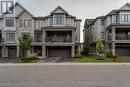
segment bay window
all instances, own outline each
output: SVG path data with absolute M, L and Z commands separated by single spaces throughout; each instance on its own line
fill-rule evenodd
M 55 18 L 55 24 L 58 25 L 64 25 L 64 15 L 56 15 Z
M 121 21 L 124 22 L 130 22 L 130 13 L 122 13 L 121 17 Z

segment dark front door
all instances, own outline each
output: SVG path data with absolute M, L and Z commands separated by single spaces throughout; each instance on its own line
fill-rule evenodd
M 8 57 L 11 58 L 16 58 L 17 56 L 17 51 L 16 47 L 8 47 Z

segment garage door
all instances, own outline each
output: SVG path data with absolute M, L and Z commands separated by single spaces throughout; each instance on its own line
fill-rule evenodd
M 16 47 L 8 47 L 8 56 L 9 58 L 13 58 L 17 57 L 17 52 Z
M 130 56 L 130 48 L 116 48 L 116 54 L 119 56 Z
M 70 48 L 67 48 L 61 47 L 59 48 L 48 48 L 48 57 L 60 57 L 67 58 L 71 57 L 71 52 Z

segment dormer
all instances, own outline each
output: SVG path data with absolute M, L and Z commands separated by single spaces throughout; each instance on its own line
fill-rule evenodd
M 126 3 L 126 4 L 122 6 L 119 10 L 121 11 L 121 10 L 125 11 L 124 10 L 128 11 L 126 10 L 130 11 L 130 3 Z
M 53 17 L 53 25 L 56 26 L 65 26 L 66 22 L 66 15 L 68 15 L 68 12 L 63 9 L 63 8 L 59 6 L 51 12 L 51 14 Z
M 120 23 L 130 23 L 130 4 L 128 3 L 126 3 L 126 4 L 122 6 L 119 10 L 120 14 Z
M 69 13 L 62 8 L 63 7 L 58 6 L 58 7 L 54 9 L 51 13 L 52 15 L 57 14 L 67 14 Z

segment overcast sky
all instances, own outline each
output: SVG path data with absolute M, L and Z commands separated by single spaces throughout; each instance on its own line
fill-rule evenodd
M 18 2 L 33 14 L 33 15 L 38 16 L 44 16 L 49 15 L 51 11 L 55 9 L 57 6 L 61 6 L 63 8 L 67 11 L 68 11 L 68 13 L 77 17 L 78 18 L 82 19 L 81 27 L 83 30 L 84 20 L 88 18 L 91 19 L 89 18 L 94 18 L 98 16 L 106 15 L 109 12 L 114 9 L 118 9 L 125 4 L 125 3 L 130 2 L 130 0 L 17 0 Z M 82 42 L 82 39 L 81 40 Z

